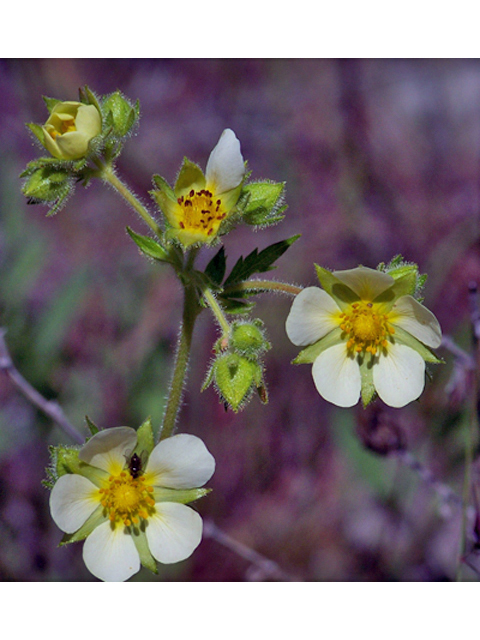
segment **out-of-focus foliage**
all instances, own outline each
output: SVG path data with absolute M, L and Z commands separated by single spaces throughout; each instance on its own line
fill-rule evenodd
M 101 95 L 118 91 L 140 102 L 141 119 L 137 134 L 127 141 L 117 168 L 146 203 L 153 173 L 159 173 L 172 183 L 184 155 L 203 166 L 222 129 L 230 127 L 237 133 L 254 176 L 286 183 L 287 214 L 283 222 L 255 234 L 250 226 L 240 226 L 225 238 L 228 274 L 240 257 L 300 233 L 271 276 L 305 286 L 316 284 L 314 263 L 336 270 L 363 265 L 373 267 L 401 254 L 429 276 L 422 294 L 448 337 L 470 352 L 468 282 L 480 279 L 478 171 L 478 134 L 480 123 L 480 61 L 351 60 L 3 60 L 0 69 L 0 326 L 7 329 L 6 340 L 17 368 L 45 397 L 57 399 L 70 419 L 82 429 L 86 414 L 100 426 L 137 425 L 149 416 L 158 428 L 167 391 L 182 301 L 181 291 L 168 265 L 145 260 L 125 229 L 144 235 L 148 231 L 113 192 L 94 182 L 69 199 L 61 215 L 48 219 L 41 205 L 29 206 L 21 194 L 20 172 L 37 154 L 24 123 L 45 121 L 42 94 L 75 101 L 79 87 L 87 84 Z M 455 578 L 461 523 L 459 507 L 441 503 L 433 487 L 407 466 L 379 455 L 383 445 L 371 435 L 394 437 L 456 492 L 462 493 L 464 444 L 471 401 L 471 372 L 444 349 L 438 351 L 448 364 L 431 369 L 433 377 L 420 400 L 401 410 L 341 410 L 327 404 L 317 394 L 308 368 L 289 365 L 297 350 L 286 338 L 284 324 L 292 300 L 278 296 L 262 296 L 255 307 L 273 347 L 263 357 L 269 405 L 255 398 L 242 413 L 225 412 L 212 387 L 200 394 L 218 332 L 206 310 L 198 320 L 180 430 L 200 436 L 218 462 L 211 493 L 199 507 L 203 516 L 236 539 L 275 561 L 295 580 L 449 580 Z M 47 443 L 67 442 L 66 436 L 28 404 L 2 373 L 0 377 L 0 580 L 91 580 L 81 560 L 81 547 L 56 548 L 62 537 L 47 513 L 48 492 L 41 484 L 48 461 Z M 135 580 L 242 580 L 255 577 L 246 561 L 207 537 L 189 561 L 161 569 L 157 578 L 144 570 Z M 205 267 L 217 250 L 204 250 L 199 260 Z M 475 573 L 465 566 L 464 577 L 475 579 Z

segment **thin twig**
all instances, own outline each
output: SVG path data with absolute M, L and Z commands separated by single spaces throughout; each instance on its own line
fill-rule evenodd
M 62 409 L 58 403 L 44 398 L 19 372 L 14 365 L 7 347 L 4 337 L 6 331 L 0 327 L 0 370 L 4 371 L 15 386 L 27 399 L 31 403 L 52 419 L 59 427 L 75 441 L 80 444 L 84 443 L 85 438 L 66 417 Z
M 237 541 L 222 531 L 210 520 L 204 520 L 204 527 L 203 529 L 204 537 L 210 538 L 222 545 L 251 563 L 255 567 L 256 571 L 250 573 L 250 579 L 258 581 L 264 580 L 268 578 L 283 581 L 298 581 L 298 579 L 291 576 L 284 572 L 276 563 L 240 542 Z

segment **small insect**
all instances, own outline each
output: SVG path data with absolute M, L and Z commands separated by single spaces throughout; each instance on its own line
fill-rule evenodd
M 139 455 L 136 453 L 134 453 L 130 456 L 126 456 L 127 460 L 127 466 L 129 471 L 132 478 L 135 479 L 142 475 L 145 460 L 144 459 L 145 456 L 143 454 Z

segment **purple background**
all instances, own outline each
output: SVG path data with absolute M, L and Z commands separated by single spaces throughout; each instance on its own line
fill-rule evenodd
M 254 179 L 286 180 L 288 212 L 283 224 L 260 232 L 241 226 L 224 239 L 230 268 L 239 256 L 300 232 L 303 236 L 280 260 L 272 277 L 304 286 L 315 284 L 314 262 L 331 269 L 374 266 L 400 253 L 429 275 L 424 302 L 438 317 L 445 333 L 468 351 L 471 347 L 467 288 L 470 281 L 479 279 L 479 204 L 480 62 L 465 60 L 130 60 L 0 60 L 0 321 L 17 368 L 45 397 L 57 399 L 77 428 L 83 428 L 85 413 L 100 426 L 139 425 L 148 414 L 158 426 L 167 391 L 181 308 L 181 290 L 172 272 L 144 261 L 124 230 L 128 224 L 141 234 L 147 230 L 113 191 L 98 183 L 78 191 L 57 216 L 46 219 L 44 206 L 28 206 L 20 192 L 20 171 L 40 154 L 24 126 L 26 122 L 44 123 L 47 113 L 41 95 L 77 100 L 79 86 L 87 84 L 99 94 L 119 90 L 142 105 L 139 132 L 128 141 L 118 164 L 119 172 L 146 204 L 154 172 L 173 182 L 184 155 L 204 166 L 224 127 L 235 130 Z M 335 408 L 315 392 L 309 366 L 290 366 L 298 350 L 288 342 L 283 326 L 292 300 L 281 296 L 261 296 L 255 314 L 264 320 L 273 348 L 265 358 L 270 404 L 263 407 L 256 397 L 241 414 L 225 413 L 212 388 L 199 394 L 218 331 L 206 311 L 196 325 L 191 365 L 179 430 L 201 436 L 217 460 L 217 470 L 209 485 L 214 491 L 196 505 L 201 514 L 227 534 L 277 563 L 291 579 L 308 581 L 451 580 L 456 576 L 461 520 L 459 508 L 441 504 L 433 487 L 404 465 L 365 450 L 357 432 L 370 426 L 374 410 Z M 14 581 L 83 581 L 93 579 L 83 565 L 80 544 L 57 549 L 61 534 L 48 515 L 48 492 L 41 485 L 48 459 L 47 444 L 68 443 L 68 438 L 24 400 L 4 374 L 0 374 L 0 579 Z M 431 368 L 432 376 L 420 401 L 395 411 L 376 404 L 400 430 L 412 454 L 458 493 L 462 493 L 464 445 L 471 403 L 471 380 L 445 349 L 438 350 L 448 364 Z M 160 570 L 158 578 L 143 569 L 135 580 L 239 581 L 269 577 L 211 538 L 205 538 L 190 560 Z M 205 251 L 199 261 L 204 265 L 213 253 Z M 475 580 L 476 574 L 465 567 L 464 576 Z

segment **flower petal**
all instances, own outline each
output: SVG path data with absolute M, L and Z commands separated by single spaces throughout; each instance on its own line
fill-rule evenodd
M 100 580 L 120 582 L 126 580 L 139 571 L 140 567 L 140 558 L 132 537 L 124 527 L 116 526 L 113 530 L 110 522 L 105 522 L 94 530 L 86 539 L 83 550 L 83 559 L 89 571 Z
M 156 505 L 156 514 L 149 519 L 146 533 L 150 550 L 153 556 L 160 562 L 167 564 L 181 561 L 189 557 L 201 541 L 203 526 L 202 520 L 199 514 L 191 508 L 181 504 L 171 503 L 161 503 Z
M 206 176 L 207 188 L 213 186 L 215 194 L 221 194 L 235 188 L 242 182 L 245 172 L 245 167 L 240 148 L 240 143 L 235 134 L 231 129 L 225 129 L 221 135 L 217 144 L 211 153 L 207 163 L 205 175 Z
M 387 356 L 380 355 L 378 363 L 373 366 L 373 380 L 376 391 L 382 400 L 389 406 L 399 408 L 418 398 L 424 389 L 425 379 L 425 363 L 422 357 L 414 350 L 402 344 L 389 344 Z
M 215 460 L 199 437 L 187 434 L 179 434 L 161 441 L 153 450 L 151 454 L 145 470 L 146 481 L 155 485 L 177 489 L 187 489 L 199 487 L 206 483 L 214 473 L 215 467 Z
M 393 285 L 395 281 L 393 277 L 385 273 L 366 267 L 359 267 L 354 269 L 332 272 L 335 277 L 346 285 L 363 300 L 368 301 L 373 301 L 379 295 Z
M 345 407 L 354 406 L 359 400 L 361 388 L 361 379 L 360 368 L 355 358 L 347 355 L 346 343 L 341 343 L 323 351 L 314 362 L 312 369 L 312 373 L 317 390 L 324 399 L 338 406 Z
M 75 474 L 67 474 L 60 477 L 52 489 L 50 496 L 50 509 L 53 520 L 61 530 L 67 533 L 73 533 L 79 529 L 86 521 L 99 505 L 98 488 L 85 477 Z
M 76 129 L 81 132 L 87 135 L 89 139 L 93 138 L 101 133 L 102 123 L 100 114 L 97 108 L 93 105 L 82 105 L 78 109 L 78 111 L 75 120 Z
M 340 310 L 336 303 L 330 295 L 318 287 L 307 287 L 296 296 L 286 322 L 286 332 L 292 343 L 298 346 L 305 346 L 315 343 L 334 329 L 339 326 L 340 320 L 339 316 Z
M 389 319 L 392 324 L 399 326 L 412 335 L 425 345 L 434 348 L 440 346 L 442 338 L 442 334 L 440 326 L 435 316 L 430 311 L 411 296 L 407 295 L 398 299 L 392 309 Z
M 135 430 L 129 427 L 115 427 L 100 431 L 91 438 L 83 447 L 79 453 L 79 459 L 91 465 L 104 470 L 111 474 L 117 474 L 126 466 L 126 456 L 132 452 L 136 445 L 137 437 Z

